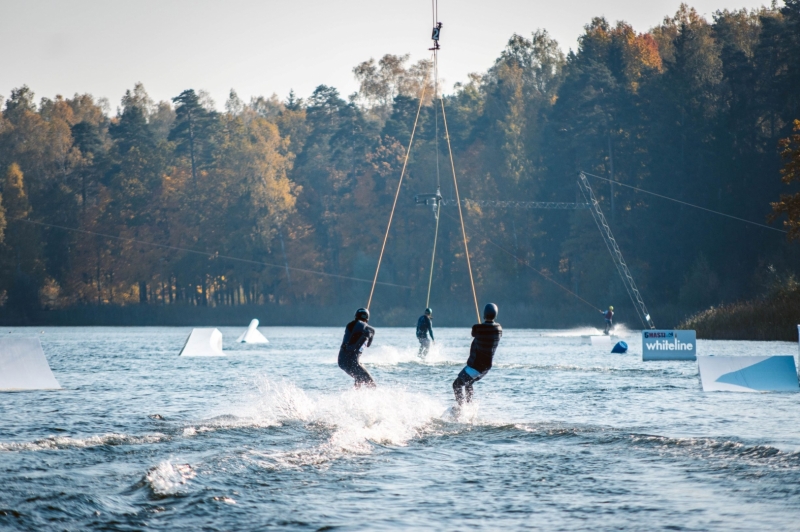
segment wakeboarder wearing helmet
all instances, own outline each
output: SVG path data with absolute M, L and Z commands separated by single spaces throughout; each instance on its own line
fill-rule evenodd
M 360 356 L 365 346 L 370 347 L 376 330 L 367 324 L 369 317 L 369 310 L 360 307 L 355 314 L 355 319 L 347 324 L 338 356 L 338 366 L 354 379 L 356 389 L 364 385 L 375 388 L 375 383 L 372 377 L 360 363 Z
M 416 330 L 416 335 L 420 345 L 418 356 L 422 358 L 426 356 L 431 346 L 431 342 L 435 342 L 432 326 L 432 308 L 426 308 L 423 315 L 418 320 Z M 428 337 L 430 334 L 430 340 Z
M 485 376 L 492 367 L 493 357 L 502 335 L 502 326 L 495 321 L 498 311 L 497 305 L 490 303 L 485 306 L 483 323 L 473 325 L 472 330 L 473 341 L 471 345 L 469 358 L 466 365 L 461 371 L 453 383 L 453 388 L 456 401 L 459 407 L 466 403 L 471 402 L 473 395 L 473 384 Z
M 613 306 L 609 306 L 607 311 L 600 311 L 604 316 L 606 324 L 605 326 L 604 335 L 608 335 L 613 327 L 612 323 L 614 312 L 613 313 L 614 308 Z

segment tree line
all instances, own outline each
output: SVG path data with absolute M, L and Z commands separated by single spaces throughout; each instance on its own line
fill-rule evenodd
M 425 95 L 373 306 L 388 316 L 424 306 L 436 220 L 431 209 L 414 203 L 414 194 L 440 191 L 447 200 L 455 197 L 447 143 L 451 145 L 462 199 L 581 202 L 575 177 L 582 170 L 611 181 L 589 178 L 648 306 L 678 319 L 706 306 L 752 296 L 776 270 L 788 275 L 797 270 L 798 251 L 783 235 L 625 188 L 629 185 L 763 224 L 775 209 L 773 227 L 796 230 L 800 216 L 790 168 L 781 180 L 782 156 L 791 152 L 793 124 L 800 112 L 800 0 L 787 0 L 784 7 L 718 12 L 708 21 L 686 5 L 644 34 L 625 23 L 592 18 L 574 51 L 565 53 L 545 30 L 512 37 L 493 65 L 443 95 L 449 139 L 430 75 L 431 63 L 394 55 L 365 61 L 353 69 L 360 91 L 347 97 L 322 84 L 307 98 L 256 97 L 244 103 L 233 90 L 220 111 L 203 91 L 187 90 L 168 101 L 154 102 L 140 83 L 126 93 L 113 113 L 107 101 L 88 94 L 36 100 L 30 87 L 19 86 L 0 104 L 0 306 L 13 313 L 91 306 L 361 305 L 365 303 L 423 88 Z M 479 297 L 555 313 L 626 303 L 627 295 L 587 210 L 536 210 L 467 203 L 464 217 Z M 433 275 L 432 306 L 470 306 L 472 299 L 456 209 L 443 206 Z

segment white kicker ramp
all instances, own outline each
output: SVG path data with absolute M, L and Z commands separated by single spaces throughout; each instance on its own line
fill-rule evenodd
M 45 356 L 38 338 L 1 338 L 0 343 L 0 391 L 45 390 L 62 389 L 55 378 Z
M 222 334 L 217 328 L 195 328 L 191 333 L 181 351 L 180 356 L 223 356 L 222 345 Z
M 800 390 L 794 356 L 777 355 L 779 356 L 698 356 L 697 359 L 702 385 L 704 391 L 719 391 L 752 392 L 763 391 L 796 392 Z
M 610 344 L 613 339 L 617 340 L 618 336 L 608 335 L 585 335 L 581 337 L 582 344 L 601 345 Z
M 236 341 L 240 343 L 261 344 L 267 344 L 269 342 L 258 329 L 259 324 L 259 320 L 253 319 L 250 323 L 248 328 Z

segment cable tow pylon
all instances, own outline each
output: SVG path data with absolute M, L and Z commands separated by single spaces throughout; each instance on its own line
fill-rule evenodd
M 645 304 L 613 235 L 609 226 L 584 172 L 579 172 L 578 185 L 586 201 L 591 205 L 589 209 L 621 277 L 623 283 L 644 327 L 655 329 L 655 325 L 652 320 Z

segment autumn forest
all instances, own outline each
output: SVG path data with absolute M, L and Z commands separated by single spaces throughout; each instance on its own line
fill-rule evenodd
M 455 197 L 442 111 L 435 101 L 430 61 L 411 62 L 407 56 L 387 55 L 352 67 L 361 90 L 348 96 L 321 85 L 312 94 L 260 97 L 244 102 L 232 89 L 227 101 L 213 103 L 201 87 L 189 88 L 168 101 L 153 102 L 143 84 L 136 84 L 116 103 L 88 94 L 39 98 L 23 81 L 0 104 L 0 320 L 11 323 L 58 322 L 70 316 L 113 316 L 121 324 L 150 313 L 169 323 L 184 312 L 225 314 L 243 308 L 255 318 L 259 307 L 273 322 L 342 324 L 366 300 L 422 92 L 420 116 L 372 307 L 376 324 L 407 325 L 424 309 L 436 219 L 431 208 L 415 204 L 414 195 L 436 192 L 437 178 L 446 201 Z M 707 20 L 687 6 L 643 34 L 623 22 L 592 19 L 574 51 L 567 52 L 543 30 L 511 37 L 494 64 L 460 84 L 444 86 L 443 99 L 460 194 L 467 201 L 464 216 L 478 298 L 500 303 L 503 322 L 518 326 L 566 326 L 592 321 L 600 307 L 615 305 L 623 322 L 638 325 L 636 315 L 591 215 L 585 210 L 534 209 L 493 202 L 583 202 L 576 181 L 579 170 L 591 173 L 590 181 L 656 323 L 667 327 L 708 306 L 754 297 L 777 279 L 787 279 L 800 270 L 800 247 L 785 234 L 637 191 L 627 185 L 785 231 L 799 228 L 797 185 L 781 178 L 795 121 L 800 118 L 800 0 L 787 0 L 784 6 L 751 11 L 720 11 Z M 443 325 L 475 319 L 457 210 L 449 200 L 442 208 L 430 303 Z

